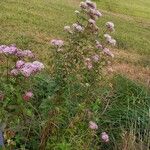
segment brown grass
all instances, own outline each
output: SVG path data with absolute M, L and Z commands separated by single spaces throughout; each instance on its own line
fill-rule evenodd
M 122 74 L 127 76 L 133 80 L 134 80 L 144 83 L 145 85 L 150 87 L 150 66 L 149 68 L 148 63 L 146 67 L 145 67 L 138 63 L 142 60 L 147 59 L 143 57 L 146 57 L 141 55 L 130 53 L 128 53 L 124 51 L 121 51 L 115 50 L 115 54 L 116 58 L 114 62 L 110 68 L 108 70 L 114 74 L 114 73 L 117 74 Z

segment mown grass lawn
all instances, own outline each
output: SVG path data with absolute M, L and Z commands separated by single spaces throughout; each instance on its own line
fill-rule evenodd
M 70 101 L 68 92 L 72 87 L 70 86 L 64 95 L 66 101 L 63 103 L 61 100 L 55 101 L 53 95 L 55 95 L 58 87 L 49 75 L 49 72 L 52 64 L 50 62 L 52 56 L 49 42 L 53 38 L 60 38 L 65 40 L 65 34 L 63 30 L 65 25 L 70 25 L 76 21 L 76 18 L 74 12 L 79 6 L 80 0 L 0 0 L 0 45 L 4 44 L 8 45 L 14 43 L 21 49 L 30 49 L 37 53 L 38 58 L 46 65 L 46 70 L 44 75 L 38 76 L 34 79 L 33 88 L 35 95 L 33 103 L 38 109 L 38 114 L 36 110 L 27 113 L 29 114 L 34 113 L 40 115 L 38 119 L 33 121 L 30 125 L 31 133 L 28 137 L 32 141 L 28 146 L 25 142 L 25 146 L 35 149 L 38 147 L 37 142 L 42 141 L 47 150 L 78 150 L 82 149 L 89 150 L 98 150 L 98 146 L 102 144 L 101 150 L 108 150 L 125 148 L 129 142 L 129 149 L 135 149 L 141 147 L 145 150 L 150 147 L 149 138 L 149 119 L 150 97 L 149 88 L 139 83 L 140 78 L 149 84 L 150 80 L 150 14 L 150 0 L 96 0 L 98 7 L 103 14 L 103 16 L 98 22 L 100 27 L 104 26 L 106 21 L 114 21 L 116 32 L 112 34 L 117 41 L 117 46 L 113 50 L 116 55 L 115 63 L 113 64 L 117 68 L 115 74 L 112 78 L 106 77 L 102 84 L 103 85 L 99 92 L 101 97 L 88 103 L 80 101 Z M 101 131 L 108 131 L 111 140 L 110 145 L 104 144 L 99 141 L 99 139 L 92 139 L 91 134 L 95 134 L 88 130 L 88 118 L 92 111 L 93 119 L 101 126 L 97 134 L 99 136 Z M 15 140 L 19 147 L 24 141 L 24 137 L 18 132 L 18 136 Z M 14 89 L 10 87 L 11 91 L 7 90 L 7 84 L 1 82 L 0 88 L 6 89 L 8 94 L 12 94 Z M 22 129 L 27 129 L 26 126 L 20 125 Z M 41 131 L 44 138 L 38 136 Z M 127 77 L 117 74 L 124 73 Z M 82 91 L 75 89 L 76 90 L 82 95 Z M 46 119 L 41 122 L 42 117 Z M 135 137 L 139 137 L 137 142 Z M 132 81 L 131 79 L 135 79 L 137 81 Z M 27 135 L 24 131 L 23 135 Z M 46 134 L 50 134 L 49 138 Z M 39 126 L 45 129 L 38 128 Z M 118 69 L 118 63 L 120 68 Z
M 24 1 L 22 0 L 18 1 L 14 0 L 1 0 L 0 11 L 0 36 L 0 43 L 5 44 L 15 43 L 22 48 L 32 49 L 38 52 L 38 53 L 42 52 L 46 53 L 48 49 L 48 43 L 52 37 L 63 37 L 63 26 L 75 21 L 75 16 L 72 15 L 77 8 L 79 4 L 79 0 L 43 0 L 45 1 L 37 0 L 28 0 Z M 101 1 L 97 0 L 98 6 L 102 10 L 104 17 L 99 22 L 105 23 L 106 20 L 113 20 L 116 26 L 116 31 L 115 35 L 118 43 L 117 48 L 121 50 L 123 49 L 127 51 L 130 51 L 144 55 L 150 55 L 150 49 L 149 47 L 150 43 L 149 39 L 150 39 L 149 29 L 150 25 L 149 19 L 150 7 L 149 9 L 150 3 L 148 0 L 143 1 L 139 0 L 129 1 L 118 0 L 110 1 L 111 0 Z

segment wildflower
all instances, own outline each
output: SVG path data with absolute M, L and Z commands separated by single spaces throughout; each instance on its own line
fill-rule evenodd
M 28 101 L 33 97 L 33 95 L 32 91 L 26 91 L 24 95 L 23 96 L 23 100 Z
M 20 70 L 20 71 L 23 76 L 27 77 L 31 76 L 31 73 L 32 75 L 35 71 L 36 73 L 36 68 L 35 67 L 32 63 L 28 62 L 29 63 L 25 63 L 24 65 Z
M 112 57 L 113 59 L 114 55 L 108 48 L 104 48 L 103 51 L 104 53 Z
M 109 43 L 114 46 L 116 45 L 116 40 L 115 39 L 111 39 L 110 41 L 109 39 Z
M 42 71 L 40 70 L 44 69 L 44 67 L 43 63 L 42 63 L 38 61 L 34 61 L 33 64 L 36 69 L 36 71 Z
M 8 46 L 4 45 L 1 45 L 0 48 L 0 54 L 3 53 L 3 49 L 4 49 Z
M 98 17 L 101 17 L 102 15 L 100 11 L 96 10 L 94 14 Z
M 93 68 L 92 62 L 90 58 L 86 58 L 85 60 L 85 64 L 86 66 L 89 70 Z
M 16 68 L 19 69 L 22 67 L 24 67 L 22 66 L 26 63 L 24 61 L 20 60 L 16 62 Z
M 26 57 L 33 58 L 34 56 L 34 54 L 29 50 L 26 50 L 22 51 L 22 52 L 25 58 Z
M 24 57 L 24 54 L 22 50 L 18 49 L 15 55 L 18 57 Z
M 106 132 L 102 132 L 101 135 L 102 140 L 105 142 L 109 142 L 109 137 L 107 133 Z
M 98 126 L 95 122 L 91 121 L 89 123 L 89 128 L 93 130 L 97 130 L 98 128 Z
M 27 78 L 30 77 L 33 72 L 33 69 L 31 68 L 27 68 L 25 67 L 20 70 L 20 71 L 23 76 Z
M 111 40 L 113 38 L 108 34 L 104 34 L 104 38 L 105 37 L 107 42 Z
M 96 40 L 96 48 L 98 49 L 102 49 L 103 47 L 100 43 L 100 42 Z
M 115 39 L 111 39 L 113 38 L 108 34 L 104 34 L 104 38 L 105 37 L 107 42 L 110 44 L 114 46 L 116 45 L 116 40 Z
M 59 48 L 63 46 L 64 45 L 64 41 L 55 39 L 54 39 L 50 41 L 52 42 L 50 43 L 54 46 L 55 46 Z
M 88 6 L 85 2 L 81 2 L 80 5 L 80 6 L 82 9 L 86 9 Z
M 85 29 L 80 25 L 79 25 L 76 23 L 75 22 L 72 26 L 74 30 L 79 31 L 77 32 L 81 32 Z
M 98 62 L 99 60 L 99 55 L 96 54 L 92 56 L 92 58 L 94 62 Z
M 96 23 L 95 20 L 91 19 L 90 19 L 87 21 L 91 24 L 95 24 Z
M 92 2 L 90 1 L 92 0 L 86 0 L 85 2 L 87 5 L 88 6 L 93 9 L 96 9 L 96 3 Z
M 14 70 L 11 70 L 10 74 L 13 76 L 17 76 L 19 73 L 20 72 L 16 69 L 12 69 Z
M 108 29 L 108 30 L 112 32 L 113 30 L 114 32 L 114 23 L 110 22 L 108 22 L 107 21 L 106 26 Z
M 14 46 L 7 46 L 5 47 L 4 45 L 3 49 L 3 53 L 7 55 L 13 55 L 17 52 L 17 48 Z
M 43 68 L 44 70 L 44 66 L 43 63 L 42 63 L 38 61 L 34 61 L 33 63 L 29 62 L 25 63 L 22 67 L 22 68 L 19 69 L 22 75 L 26 77 L 30 77 L 31 75 L 36 73 L 42 70 Z
M 106 25 L 106 27 L 110 28 L 114 28 L 114 23 L 110 22 L 107 22 Z
M 17 50 L 15 55 L 18 57 L 26 57 L 33 58 L 34 56 L 35 55 L 31 52 L 33 51 L 27 50 L 22 51 L 22 50 L 19 49 Z

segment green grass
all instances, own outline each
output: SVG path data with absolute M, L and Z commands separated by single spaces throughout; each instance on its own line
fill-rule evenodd
M 38 0 L 28 0 L 24 1 L 22 0 L 18 1 L 14 0 L 2 0 L 0 7 L 0 43 L 3 44 L 8 44 L 15 43 L 21 48 L 27 49 L 31 49 L 38 52 L 42 59 L 47 58 L 48 47 L 48 43 L 52 37 L 64 37 L 63 29 L 64 25 L 70 24 L 74 22 L 75 20 L 74 10 L 78 8 L 79 1 L 73 0 L 55 0 L 57 1 L 50 0 L 46 0 L 42 1 Z M 145 55 L 150 55 L 150 49 L 149 47 L 150 43 L 149 38 L 150 40 L 149 28 L 150 24 L 149 20 L 150 4 L 148 0 L 143 1 L 139 0 L 135 0 L 131 2 L 130 0 L 126 1 L 121 0 L 107 1 L 97 1 L 98 5 L 103 12 L 104 16 L 99 22 L 105 25 L 105 22 L 110 20 L 114 22 L 116 26 L 116 31 L 115 36 L 118 43 L 117 48 L 122 49 Z M 41 57 L 41 51 L 43 54 Z
M 133 1 L 129 0 L 107 0 L 103 1 L 99 0 L 95 0 L 99 5 L 100 8 L 108 11 L 122 15 L 125 15 L 129 17 L 134 17 L 140 20 L 143 20 L 148 21 L 150 18 L 149 14 L 150 12 L 150 7 L 149 9 L 150 3 L 150 1 L 148 0 L 131 0 Z

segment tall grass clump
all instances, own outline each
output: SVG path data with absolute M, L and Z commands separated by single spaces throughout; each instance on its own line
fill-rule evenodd
M 150 123 L 149 119 L 150 119 L 149 113 L 150 103 L 150 93 L 148 89 L 142 85 L 138 83 L 120 75 L 117 75 L 113 80 L 112 85 L 113 83 L 113 92 L 112 96 L 108 98 L 109 104 L 106 111 L 103 114 L 101 119 L 100 120 L 102 127 L 109 127 L 109 132 L 112 140 L 111 147 L 111 148 L 118 149 L 133 149 L 131 150 L 137 149 L 141 150 L 143 149 L 148 150 L 150 146 L 150 141 L 149 143 L 150 135 Z

